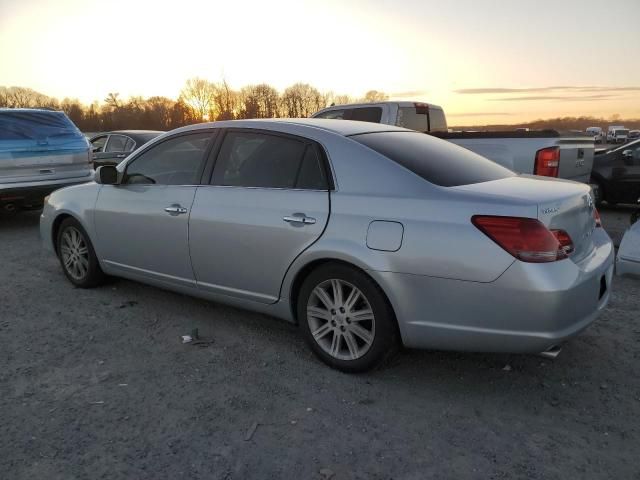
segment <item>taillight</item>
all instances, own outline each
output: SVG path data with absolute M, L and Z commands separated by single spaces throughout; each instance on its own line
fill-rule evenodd
M 569 254 L 565 248 L 570 247 L 573 251 L 573 244 L 570 237 L 566 232 L 559 230 L 554 233 L 548 229 L 537 219 L 514 217 L 490 216 L 473 216 L 471 220 L 474 225 L 502 248 L 516 258 L 524 262 L 537 263 L 552 262 L 566 258 Z M 562 241 L 557 237 L 562 236 Z
M 563 230 L 551 230 L 552 234 L 555 236 L 559 243 L 561 249 L 564 253 L 566 257 L 570 255 L 574 250 L 574 246 L 573 242 L 571 238 L 567 232 Z
M 597 208 L 594 208 L 594 212 L 593 214 L 595 222 L 595 226 L 596 228 L 600 228 L 602 227 L 601 218 Z
M 559 168 L 560 156 L 560 151 L 559 147 L 549 147 L 536 151 L 534 174 L 542 176 L 553 177 L 557 177 Z

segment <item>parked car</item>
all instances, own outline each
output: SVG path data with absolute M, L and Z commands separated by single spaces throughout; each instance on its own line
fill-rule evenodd
M 640 210 L 638 210 L 631 215 L 631 225 L 624 234 L 619 247 L 616 259 L 616 274 L 622 276 L 628 276 L 640 278 Z
M 640 137 L 640 130 L 629 130 L 628 139 L 628 140 L 632 140 L 639 139 Z
M 115 167 L 99 167 L 96 182 L 55 192 L 50 196 L 41 217 L 41 233 L 47 247 L 57 253 L 68 281 L 80 288 L 98 286 L 106 274 L 125 277 L 169 289 L 262 312 L 296 322 L 315 353 L 330 366 L 347 371 L 361 371 L 376 365 L 401 342 L 408 347 L 481 351 L 558 353 L 558 345 L 590 324 L 609 301 L 614 256 L 612 242 L 600 225 L 587 184 L 520 176 L 472 152 L 436 138 L 403 128 L 362 122 L 310 119 L 218 121 L 185 127 L 156 138 Z
M 446 118 L 442 107 L 432 104 L 413 102 L 382 102 L 378 103 L 355 104 L 331 106 L 316 113 L 311 117 L 359 120 L 398 126 L 424 132 L 466 148 L 516 172 L 569 179 L 585 183 L 589 181 L 594 151 L 594 138 L 585 134 L 561 134 L 554 130 L 534 131 L 519 130 L 495 132 L 448 132 Z
M 92 137 L 90 141 L 92 148 L 92 156 L 94 168 L 105 165 L 116 165 L 122 161 L 128 154 L 164 132 L 160 131 L 144 130 L 120 130 L 100 134 Z
M 597 144 L 603 143 L 605 137 L 603 129 L 600 127 L 589 127 L 586 129 L 586 133 L 594 137 L 594 142 Z
M 610 204 L 625 203 L 635 204 L 640 197 L 640 140 L 635 140 L 624 145 L 595 154 L 591 181 L 597 203 L 604 201 Z
M 57 188 L 92 180 L 93 172 L 91 168 L 89 144 L 78 129 L 63 112 L 37 109 L 13 109 L 1 108 L 0 113 L 0 208 L 5 211 L 14 211 L 21 208 L 37 208 L 42 206 L 44 197 Z
M 629 134 L 629 130 L 622 126 L 609 126 L 607 134 L 607 143 L 625 143 Z

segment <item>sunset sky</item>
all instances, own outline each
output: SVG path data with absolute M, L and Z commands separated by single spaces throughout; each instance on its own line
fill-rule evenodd
M 27 86 L 50 96 L 78 98 L 85 103 L 103 99 L 110 92 L 119 92 L 121 97 L 161 95 L 176 98 L 186 79 L 195 75 L 215 81 L 225 78 L 235 88 L 264 81 L 281 90 L 298 81 L 307 82 L 324 91 L 360 96 L 370 89 L 382 90 L 395 99 L 428 101 L 444 106 L 452 124 L 505 123 L 568 115 L 640 117 L 640 0 L 593 1 L 553 0 L 434 0 L 315 0 L 228 1 L 202 0 L 161 1 L 157 0 L 0 0 L 0 86 Z

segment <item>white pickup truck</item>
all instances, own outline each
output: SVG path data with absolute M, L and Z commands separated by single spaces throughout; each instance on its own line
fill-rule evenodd
M 366 121 L 399 126 L 427 133 L 459 145 L 483 156 L 518 173 L 532 174 L 569 179 L 589 184 L 594 154 L 594 137 L 586 134 L 576 134 L 564 135 L 554 130 L 532 131 L 464 132 L 448 132 L 445 113 L 440 106 L 417 102 L 380 102 L 376 103 L 337 105 L 326 108 L 314 114 L 313 118 L 340 119 Z

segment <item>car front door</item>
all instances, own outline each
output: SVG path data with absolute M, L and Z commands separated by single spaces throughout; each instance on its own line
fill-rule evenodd
M 323 231 L 329 216 L 329 171 L 320 146 L 306 139 L 259 131 L 230 129 L 226 132 L 219 148 L 210 185 L 198 187 L 191 213 L 189 228 L 190 253 L 198 287 L 210 292 L 265 303 L 275 303 L 278 299 L 282 282 L 287 270 L 296 257 L 318 239 Z
M 144 150 L 128 162 L 124 169 L 120 183 L 116 185 L 102 185 L 95 208 L 96 250 L 104 264 L 116 273 L 124 276 L 149 278 L 164 283 L 190 286 L 195 284 L 189 255 L 188 238 L 188 221 L 196 189 L 202 174 L 205 156 L 213 135 L 212 130 L 173 136 Z

